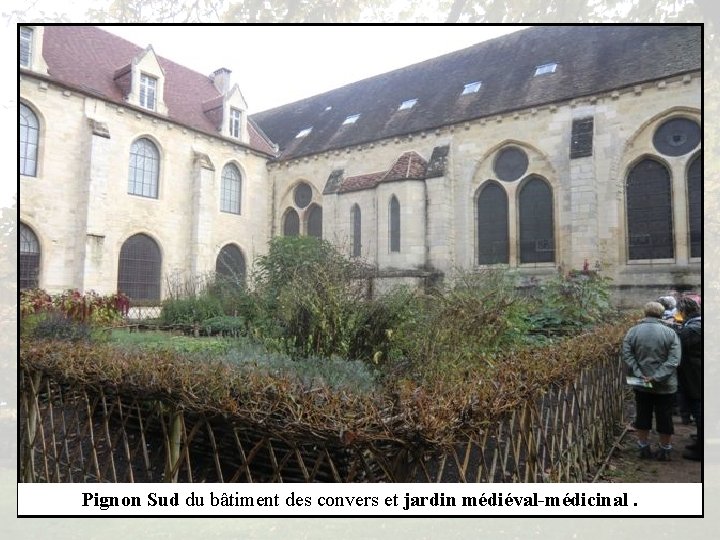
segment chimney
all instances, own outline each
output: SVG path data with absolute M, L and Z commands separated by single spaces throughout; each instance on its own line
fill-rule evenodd
M 223 67 L 213 72 L 210 76 L 210 78 L 217 90 L 224 96 L 230 89 L 230 76 L 232 72 L 228 69 Z

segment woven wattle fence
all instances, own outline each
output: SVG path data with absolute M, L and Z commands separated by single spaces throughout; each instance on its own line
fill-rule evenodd
M 125 392 L 116 385 L 73 381 L 55 372 L 21 365 L 20 375 L 20 475 L 23 482 L 583 482 L 591 478 L 613 442 L 622 419 L 623 373 L 620 361 L 614 355 L 580 371 L 575 380 L 546 389 L 497 419 L 476 423 L 472 430 L 459 430 L 455 443 L 434 445 L 411 436 L 399 437 L 388 429 L 388 437 L 358 438 L 314 432 L 310 425 L 301 436 L 296 428 L 291 434 L 282 429 L 283 421 L 269 413 L 262 422 L 231 414 L 188 406 L 163 393 Z

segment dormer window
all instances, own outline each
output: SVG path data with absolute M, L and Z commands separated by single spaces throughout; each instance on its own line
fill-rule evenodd
M 557 67 L 557 63 L 548 63 L 543 65 L 537 66 L 535 71 L 534 76 L 537 76 L 549 73 L 554 73 Z
M 20 66 L 30 68 L 32 63 L 32 55 L 33 33 L 34 35 L 33 29 L 26 27 L 20 27 Z
M 482 85 L 482 81 L 476 81 L 474 82 L 468 83 L 464 85 L 464 88 L 461 95 L 476 93 L 478 92 Z
M 353 124 L 359 119 L 360 115 L 361 114 L 356 114 L 346 117 L 342 124 L 343 125 Z
M 155 110 L 156 108 L 157 78 L 149 76 L 143 73 L 140 78 L 140 88 L 139 101 L 141 106 L 150 110 Z
M 241 130 L 241 111 L 235 108 L 231 108 L 230 111 L 229 126 L 230 136 L 234 138 L 240 138 Z
M 400 106 L 398 107 L 398 111 L 406 110 L 410 109 L 416 104 L 418 100 L 416 98 L 414 99 L 410 99 L 402 102 Z
M 301 130 L 295 137 L 296 138 L 301 138 L 306 136 L 310 134 L 313 128 L 312 129 L 312 126 Z
M 44 26 L 28 26 L 19 26 L 19 40 L 18 47 L 20 68 L 32 70 L 37 73 L 48 74 L 47 64 L 42 56 L 44 32 Z

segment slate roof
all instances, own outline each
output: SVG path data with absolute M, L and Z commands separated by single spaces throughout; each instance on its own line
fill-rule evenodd
M 520 31 L 433 59 L 347 85 L 340 88 L 251 116 L 267 135 L 281 147 L 280 159 L 288 159 L 391 137 L 435 129 L 442 126 L 497 114 L 609 91 L 648 81 L 701 70 L 701 25 L 645 25 L 623 26 L 605 25 L 601 26 L 539 26 Z M 556 73 L 534 76 L 536 66 L 557 62 Z M 462 95 L 464 84 L 482 80 L 480 92 Z M 397 110 L 401 102 L 414 98 L 418 100 L 415 106 L 402 112 Z M 361 114 L 354 124 L 342 125 L 344 119 L 353 114 Z M 298 131 L 311 126 L 313 130 L 306 137 L 296 138 Z M 402 39 L 402 30 L 398 28 L 398 40 Z
M 129 81 L 124 73 L 129 69 L 130 61 L 145 49 L 124 39 L 93 26 L 61 26 L 47 25 L 44 32 L 43 55 L 47 63 L 50 79 L 71 88 L 120 104 L 127 105 L 123 98 L 128 89 Z M 219 136 L 217 129 L 217 115 L 208 110 L 210 105 L 223 99 L 208 76 L 196 72 L 162 57 L 157 57 L 165 76 L 164 100 L 168 108 L 167 118 L 184 126 L 215 136 Z M 275 155 L 272 143 L 253 122 L 248 121 L 249 147 L 264 153 Z

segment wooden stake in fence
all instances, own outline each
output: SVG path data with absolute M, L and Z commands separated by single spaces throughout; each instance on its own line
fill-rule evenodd
M 25 395 L 25 404 L 27 415 L 26 436 L 22 442 L 25 446 L 23 480 L 25 482 L 34 482 L 35 478 L 35 452 L 34 448 L 38 429 L 39 419 L 39 411 L 38 396 L 42 373 L 38 371 L 30 377 L 25 379 L 30 381 L 29 391 Z
M 170 430 L 167 434 L 167 445 L 168 449 L 167 456 L 165 476 L 164 477 L 166 482 L 177 483 L 178 479 L 179 465 L 181 450 L 183 428 L 182 415 L 183 417 L 182 408 L 176 407 L 171 414 L 171 421 Z

